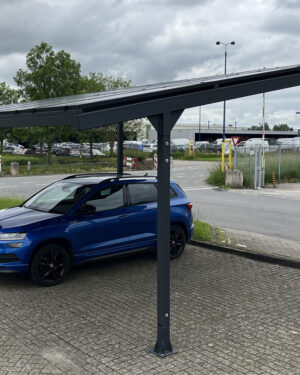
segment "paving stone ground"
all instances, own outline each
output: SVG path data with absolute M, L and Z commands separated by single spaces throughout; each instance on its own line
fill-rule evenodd
M 188 246 L 184 254 L 180 259 L 171 262 L 171 340 L 178 352 L 162 360 L 146 351 L 156 341 L 156 261 L 149 255 L 134 256 L 89 264 L 75 268 L 67 280 L 61 285 L 50 288 L 34 287 L 27 278 L 12 274 L 0 274 L 0 375 L 5 374 L 71 374 L 164 375 L 178 374 L 183 375 L 300 375 L 300 306 L 300 272 L 296 269 L 257 261 L 237 256 L 196 247 Z

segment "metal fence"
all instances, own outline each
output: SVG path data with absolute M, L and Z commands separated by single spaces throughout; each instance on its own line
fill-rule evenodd
M 274 183 L 274 182 L 278 183 L 286 181 L 293 181 L 300 180 L 300 146 L 269 146 L 264 149 L 264 158 L 263 155 L 263 151 L 261 145 L 257 145 L 256 147 L 250 147 L 236 148 L 235 152 L 236 164 L 235 168 L 243 172 L 244 182 L 244 186 L 256 189 L 261 187 L 265 184 Z

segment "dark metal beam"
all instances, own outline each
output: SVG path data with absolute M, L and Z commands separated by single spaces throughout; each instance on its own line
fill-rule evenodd
M 291 76 L 285 76 L 273 78 L 267 78 L 256 81 L 243 83 L 242 84 L 236 83 L 229 84 L 223 86 L 218 84 L 214 86 L 201 89 L 192 93 L 173 95 L 169 97 L 152 100 L 126 105 L 84 113 L 78 116 L 79 126 L 82 130 L 114 123 L 145 117 L 150 117 L 165 112 L 172 112 L 189 108 L 237 98 L 296 86 L 300 85 L 300 74 L 295 74 Z
M 170 132 L 183 112 L 183 110 L 179 110 L 170 113 L 170 119 L 164 125 L 166 131 Z M 160 132 L 160 128 L 162 125 L 162 115 L 152 115 L 154 116 L 149 116 L 148 119 L 154 127 L 158 133 L 159 130 Z
M 153 125 L 156 128 L 158 136 L 158 169 L 157 176 L 158 180 L 157 229 L 157 340 L 155 345 L 151 352 L 161 357 L 167 356 L 175 352 L 172 347 L 170 339 L 170 133 L 172 128 L 175 124 L 181 113 L 164 113 L 148 120 L 153 121 Z
M 76 109 L 78 110 L 58 111 L 44 112 L 20 113 L 16 113 L 12 115 L 0 115 L 0 128 L 9 127 L 19 127 L 42 126 L 73 126 L 79 128 L 77 120 L 77 115 L 83 111 Z
M 124 140 L 123 131 L 123 122 L 119 122 L 118 125 L 118 130 L 117 149 L 117 174 L 119 175 L 123 175 L 123 138 Z

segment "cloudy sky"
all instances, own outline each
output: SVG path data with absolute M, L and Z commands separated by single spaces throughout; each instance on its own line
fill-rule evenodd
M 224 46 L 216 46 L 216 41 L 227 42 L 234 40 L 236 44 L 228 47 L 228 73 L 262 68 L 300 64 L 300 0 L 96 0 L 0 0 L 0 82 L 4 81 L 13 86 L 13 78 L 17 70 L 25 67 L 26 52 L 44 40 L 57 51 L 63 49 L 81 64 L 82 73 L 97 72 L 129 79 L 136 85 L 219 74 L 224 72 Z M 296 128 L 300 128 L 300 115 L 296 115 L 295 111 L 300 111 L 300 87 L 266 94 L 266 121 L 270 124 L 287 123 Z M 227 125 L 236 123 L 242 127 L 261 123 L 262 95 L 257 95 L 227 102 Z M 202 107 L 201 116 L 202 123 L 222 123 L 222 103 Z M 199 110 L 195 108 L 184 112 L 179 122 L 197 124 Z

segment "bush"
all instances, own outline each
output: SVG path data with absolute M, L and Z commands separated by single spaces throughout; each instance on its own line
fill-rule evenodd
M 221 187 L 225 186 L 225 174 L 226 173 L 222 172 L 221 166 L 218 166 L 217 168 L 211 169 L 208 177 L 206 181 L 208 183 L 212 185 Z
M 203 222 L 197 221 L 199 220 L 194 220 L 194 233 L 193 237 L 195 240 L 210 241 L 212 240 L 212 228 L 210 224 Z
M 124 150 L 124 156 L 130 157 L 137 158 L 138 161 L 143 162 L 148 158 L 153 158 L 153 154 L 154 156 L 155 152 L 145 152 L 137 150 Z M 117 154 L 116 155 L 117 157 Z

